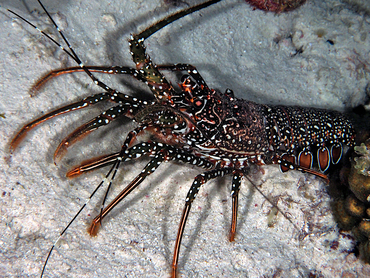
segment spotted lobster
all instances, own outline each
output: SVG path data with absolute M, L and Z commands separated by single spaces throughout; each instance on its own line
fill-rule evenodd
M 68 48 L 65 48 L 47 34 L 19 15 L 11 11 L 15 15 L 25 21 L 55 43 L 76 62 L 79 66 L 52 71 L 40 79 L 31 90 L 37 91 L 49 80 L 60 75 L 73 72 L 85 72 L 97 86 L 101 88 L 102 92 L 50 112 L 24 126 L 15 136 L 10 144 L 11 153 L 17 148 L 28 132 L 43 122 L 62 114 L 87 107 L 105 101 L 110 101 L 114 106 L 75 130 L 61 141 L 53 156 L 56 161 L 60 160 L 70 146 L 95 130 L 121 117 L 128 117 L 137 123 L 137 127 L 128 133 L 120 151 L 85 162 L 69 171 L 66 176 L 73 177 L 104 166 L 113 165 L 106 177 L 110 186 L 121 163 L 145 155 L 152 158 L 142 171 L 93 221 L 89 230 L 90 235 L 96 235 L 103 219 L 111 210 L 164 162 L 171 160 L 191 164 L 207 170 L 196 176 L 186 197 L 176 240 L 172 266 L 172 277 L 176 275 L 182 237 L 191 206 L 201 186 L 210 180 L 227 175 L 232 175 L 232 219 L 230 235 L 230 241 L 234 240 L 236 231 L 238 202 L 238 196 L 241 180 L 251 164 L 278 164 L 282 171 L 299 170 L 327 179 L 325 172 L 331 164 L 337 164 L 341 159 L 344 147 L 354 145 L 355 131 L 352 123 L 345 115 L 338 112 L 319 109 L 290 106 L 277 106 L 260 104 L 235 97 L 233 91 L 228 89 L 223 93 L 210 89 L 195 67 L 188 64 L 164 65 L 155 65 L 147 54 L 144 43 L 147 38 L 167 25 L 187 15 L 221 1 L 208 1 L 173 14 L 149 27 L 140 33 L 131 37 L 129 44 L 135 68 L 125 67 L 113 67 L 85 66 L 74 51 L 41 2 L 37 0 L 58 30 Z M 94 72 L 113 74 L 126 74 L 146 84 L 155 97 L 151 100 L 142 100 L 117 91 L 102 82 L 94 76 Z M 186 72 L 179 84 L 179 88 L 174 88 L 164 75 L 162 71 Z M 143 134 L 151 134 L 151 141 L 141 141 Z M 42 273 L 55 245 L 54 243 L 47 257 Z

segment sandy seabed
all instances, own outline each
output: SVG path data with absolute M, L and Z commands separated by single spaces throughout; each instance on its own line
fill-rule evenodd
M 227 88 L 233 89 L 236 96 L 261 103 L 315 107 L 344 111 L 364 102 L 369 81 L 370 41 L 370 7 L 367 1 L 327 1 L 311 0 L 295 11 L 278 15 L 253 9 L 243 1 L 225 1 L 181 19 L 160 31 L 146 41 L 148 52 L 156 64 L 189 63 L 196 66 L 210 87 L 223 91 Z M 118 151 L 126 134 L 134 125 L 120 122 L 96 132 L 71 148 L 67 156 L 57 166 L 53 164 L 53 152 L 61 140 L 74 129 L 100 113 L 105 107 L 95 107 L 46 122 L 29 134 L 16 152 L 11 156 L 7 150 L 11 138 L 24 124 L 46 112 L 100 91 L 83 73 L 60 77 L 48 83 L 37 96 L 30 99 L 28 89 L 37 79 L 52 69 L 76 64 L 37 32 L 7 12 L 7 8 L 16 11 L 48 32 L 53 32 L 52 26 L 45 24 L 46 16 L 35 1 L 9 1 L 1 1 L 0 60 L 0 123 L 0 172 L 1 190 L 0 277 L 35 277 L 39 275 L 48 251 L 60 233 L 104 176 L 107 168 L 70 180 L 64 177 L 66 171 L 83 160 L 99 155 Z M 310 234 L 302 240 L 298 230 L 280 214 L 274 218 L 272 207 L 247 181 L 243 182 L 240 196 L 238 234 L 233 244 L 227 239 L 231 218 L 230 177 L 205 184 L 194 203 L 183 240 L 180 257 L 179 273 L 182 277 L 307 277 L 310 273 L 330 277 L 365 277 L 370 275 L 370 268 L 348 252 L 354 243 L 340 235 L 331 214 L 324 182 L 316 177 L 298 172 L 280 173 L 277 166 L 266 166 L 260 171 L 253 170 L 251 175 L 255 183 L 288 214 L 299 229 Z M 194 177 L 201 172 L 199 168 L 166 162 L 103 222 L 103 228 L 96 238 L 90 238 L 86 232 L 87 225 L 98 212 L 104 193 L 100 192 L 69 230 L 52 255 L 47 267 L 46 277 L 167 277 L 170 271 L 175 237 L 185 197 Z M 54 2 L 50 0 L 43 2 L 64 32 L 85 64 L 133 66 L 127 42 L 130 34 L 141 31 L 151 24 L 186 5 L 182 3 L 177 8 L 160 1 L 99 0 Z M 118 90 L 138 97 L 151 94 L 145 86 L 129 77 L 101 76 L 102 80 Z M 144 166 L 146 159 L 123 164 L 110 196 L 117 194 Z M 191 6 L 197 1 L 186 1 Z

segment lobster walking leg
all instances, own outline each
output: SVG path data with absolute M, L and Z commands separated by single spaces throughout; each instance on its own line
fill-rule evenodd
M 222 168 L 220 169 L 214 169 L 198 175 L 196 176 L 192 185 L 189 191 L 185 200 L 185 204 L 181 218 L 176 239 L 172 267 L 172 276 L 173 278 L 177 276 L 177 270 L 179 254 L 182 237 L 186 223 L 191 207 L 192 203 L 198 194 L 199 190 L 202 185 L 210 180 L 218 177 L 222 177 L 229 174 L 235 170 L 232 168 Z
M 62 140 L 56 150 L 54 154 L 54 161 L 59 161 L 62 156 L 67 152 L 68 147 L 80 140 L 95 130 L 101 127 L 109 124 L 113 121 L 119 118 L 124 116 L 129 118 L 133 118 L 138 111 L 143 108 L 143 104 L 147 104 L 147 102 L 145 101 L 138 100 L 129 96 L 126 97 L 124 102 L 121 100 L 117 102 L 121 103 L 117 106 L 113 107 L 102 113 L 100 115 L 79 127 Z
M 87 97 L 80 101 L 67 105 L 55 110 L 48 113 L 29 123 L 22 128 L 16 135 L 12 140 L 10 144 L 10 151 L 13 152 L 31 129 L 35 128 L 35 127 L 44 122 L 59 115 L 60 115 L 76 110 L 81 109 L 99 102 L 111 99 L 114 96 L 106 93 L 100 93 L 92 96 Z
M 238 196 L 240 188 L 242 173 L 238 172 L 235 172 L 233 176 L 232 183 L 231 195 L 232 197 L 232 220 L 229 238 L 230 242 L 234 241 L 236 232 L 237 222 L 238 202 Z
M 172 146 L 164 144 L 158 143 L 151 142 L 139 144 L 129 149 L 124 153 L 130 153 L 131 155 L 135 155 L 139 154 L 141 155 L 154 152 L 155 154 L 153 159 L 147 164 L 139 175 L 122 191 L 116 197 L 108 206 L 104 208 L 100 214 L 93 220 L 89 230 L 90 235 L 95 236 L 98 232 L 102 219 L 120 202 L 140 184 L 144 179 L 155 171 L 159 166 L 163 162 L 173 160 L 186 163 L 195 164 L 203 168 L 209 169 L 215 165 L 206 160 L 198 157 L 186 152 L 177 149 Z M 106 161 L 107 165 L 113 163 L 110 161 Z M 100 163 L 96 166 L 102 167 Z M 114 154 L 110 156 L 116 156 Z
M 116 197 L 108 206 L 104 208 L 100 214 L 96 217 L 94 219 L 89 227 L 88 231 L 91 236 L 96 236 L 100 228 L 102 219 L 122 200 L 129 194 L 148 176 L 153 173 L 166 158 L 164 153 L 160 152 L 145 166 L 145 167 L 139 175 L 122 191 Z
M 74 177 L 90 171 L 92 171 L 115 163 L 120 155 L 120 151 L 112 154 L 102 156 L 82 162 L 79 166 L 75 167 L 66 173 L 66 177 Z M 122 162 L 129 160 L 133 158 L 137 158 L 143 155 L 151 154 L 151 153 L 155 147 L 155 143 L 148 142 L 144 142 L 133 146 L 127 150 L 127 154 L 122 158 Z
M 120 74 L 130 75 L 135 78 L 141 81 L 146 81 L 140 74 L 137 70 L 129 67 L 119 66 L 85 66 L 85 68 L 91 72 L 101 73 L 103 74 L 122 75 Z M 45 75 L 40 78 L 29 90 L 32 97 L 37 95 L 40 90 L 46 83 L 52 79 L 61 75 L 78 72 L 85 72 L 85 70 L 80 67 L 68 67 L 50 71 Z M 157 65 L 158 70 L 183 71 L 187 70 L 189 74 L 193 76 L 193 78 L 197 80 L 202 80 L 199 83 L 205 84 L 205 82 L 199 73 L 195 76 L 193 72 L 197 69 L 193 66 L 188 64 L 177 64 L 175 65 Z
M 50 80 L 58 76 L 71 73 L 78 72 L 85 72 L 85 70 L 80 67 L 70 67 L 54 70 L 49 72 L 45 75 L 40 78 L 30 89 L 31 96 L 35 96 L 44 85 Z M 100 66 L 84 66 L 88 71 L 93 72 L 108 74 L 127 74 L 136 77 L 139 75 L 136 69 L 125 67 L 116 66 L 112 67 Z
M 95 194 L 103 185 L 115 169 L 119 157 L 121 161 L 126 161 L 136 157 L 141 153 L 143 154 L 149 152 L 149 150 L 156 149 L 151 144 L 142 143 L 128 149 L 122 156 L 120 152 L 99 158 L 94 161 L 95 162 L 91 161 L 73 169 L 67 173 L 67 177 L 77 176 L 84 172 L 92 170 L 109 165 L 114 164 L 110 171 L 106 174 L 105 178 L 95 189 L 73 218 L 63 230 L 49 251 L 42 270 L 41 277 L 42 277 L 45 271 L 47 263 L 51 254 L 54 249 L 56 245 L 74 221 L 84 209 Z M 111 179 L 111 182 L 114 177 L 114 175 Z
M 91 160 L 87 160 L 76 167 L 67 172 L 66 177 L 74 177 L 90 171 L 96 170 L 96 169 L 114 164 L 120 155 L 120 151 L 115 153 L 98 157 Z M 202 158 L 192 155 L 189 153 L 179 150 L 174 147 L 169 145 L 165 145 L 165 146 L 169 153 L 175 153 L 176 156 L 173 155 L 168 158 L 176 161 L 186 163 L 195 164 L 200 167 L 207 168 L 212 168 L 213 164 Z M 155 155 L 156 151 L 159 147 L 158 143 L 152 142 L 144 142 L 135 145 L 127 150 L 127 156 L 122 158 L 122 162 L 141 157 L 141 156 L 148 155 L 152 156 Z
M 143 129 L 140 127 L 137 129 L 129 133 L 120 152 L 98 158 L 92 161 L 86 162 L 68 172 L 66 176 L 71 177 L 76 176 L 88 171 L 94 170 L 98 168 L 114 164 L 106 176 L 106 177 L 93 192 L 86 203 L 81 208 L 60 235 L 57 240 L 53 245 L 49 252 L 42 271 L 42 276 L 45 270 L 47 262 L 54 248 L 59 240 L 68 228 L 77 217 L 100 187 L 101 187 L 112 173 L 108 187 L 110 187 L 120 163 L 121 162 L 136 158 L 147 154 L 155 156 L 147 165 L 141 173 L 105 208 L 101 212 L 93 221 L 88 232 L 92 235 L 96 235 L 99 229 L 101 220 L 122 200 L 131 192 L 149 175 L 154 172 L 159 165 L 164 161 L 174 160 L 180 162 L 189 163 L 207 169 L 213 168 L 215 164 L 205 159 L 194 155 L 185 151 L 176 148 L 176 147 L 160 143 L 152 142 L 143 142 L 131 147 L 129 147 L 135 139 L 137 134 Z
M 120 152 L 116 152 L 111 154 L 97 157 L 87 160 L 83 162 L 78 166 L 77 166 L 70 170 L 66 173 L 66 177 L 71 178 L 73 178 L 82 174 L 113 164 L 116 162 L 119 156 Z M 122 158 L 122 162 L 125 161 L 130 160 L 128 159 Z
M 128 111 L 136 108 L 130 108 L 127 110 L 125 107 L 130 104 L 133 107 L 132 103 L 136 103 L 136 99 L 128 95 L 116 92 L 108 93 L 104 92 L 87 97 L 80 101 L 67 105 L 55 110 L 50 112 L 31 122 L 24 126 L 16 135 L 12 140 L 10 144 L 10 151 L 13 152 L 21 142 L 30 130 L 42 123 L 57 116 L 77 110 L 82 109 L 100 102 L 108 100 L 117 103 L 121 103 L 124 101 L 126 102 L 122 104 L 122 109 L 118 108 L 113 108 L 113 110 L 108 110 L 107 113 L 112 112 L 111 115 L 115 115 L 112 119 L 116 117 L 120 113 L 129 116 L 133 113 Z M 99 128 L 98 124 L 104 125 L 106 121 L 102 121 L 94 126 Z M 101 117 L 109 117 L 106 115 L 101 115 Z M 113 114 L 113 112 L 118 113 L 117 115 Z M 80 136 L 82 135 L 80 131 Z

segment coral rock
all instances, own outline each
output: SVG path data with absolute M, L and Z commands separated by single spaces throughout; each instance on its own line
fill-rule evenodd
M 267 11 L 271 11 L 276 13 L 285 12 L 293 10 L 297 8 L 306 2 L 306 0 L 246 0 L 246 2 L 259 9 Z

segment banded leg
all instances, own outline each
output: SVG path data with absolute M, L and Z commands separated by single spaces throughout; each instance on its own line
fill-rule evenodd
M 117 160 L 121 152 L 118 152 L 111 154 L 97 157 L 92 159 L 87 160 L 81 163 L 79 166 L 75 167 L 66 173 L 66 177 L 71 178 L 73 178 L 82 174 L 107 166 L 114 164 Z M 130 160 L 129 157 L 131 153 L 130 151 L 131 149 L 130 147 L 129 152 L 130 152 L 127 156 L 122 158 L 122 162 Z
M 121 66 L 85 66 L 90 72 L 94 72 L 99 73 L 116 75 L 125 74 L 130 75 L 139 80 L 145 82 L 145 78 L 135 69 L 127 67 Z M 45 75 L 40 78 L 30 89 L 30 93 L 31 97 L 36 96 L 41 88 L 50 80 L 61 75 L 78 72 L 85 72 L 85 70 L 80 67 L 70 67 L 54 70 L 49 72 Z M 204 80 L 194 66 L 187 64 L 178 64 L 174 65 L 157 65 L 158 70 L 181 71 L 187 71 L 196 81 L 198 85 L 202 85 L 207 86 Z
M 144 168 L 140 174 L 134 178 L 126 188 L 118 194 L 112 202 L 108 206 L 104 208 L 98 216 L 94 218 L 87 232 L 92 236 L 96 236 L 98 232 L 101 225 L 101 222 L 106 215 L 122 200 L 135 189 L 138 185 L 142 183 L 146 177 L 153 173 L 166 158 L 165 153 L 159 152 Z
M 80 101 L 67 105 L 55 110 L 48 113 L 40 117 L 24 126 L 15 136 L 12 140 L 10 144 L 10 151 L 13 152 L 24 138 L 29 131 L 34 128 L 38 125 L 50 119 L 63 114 L 76 110 L 81 109 L 99 102 L 111 99 L 111 98 L 115 96 L 105 93 L 101 93 L 88 97 L 87 97 Z
M 39 79 L 30 89 L 30 93 L 31 97 L 36 96 L 41 88 L 50 80 L 61 75 L 78 72 L 85 72 L 85 70 L 80 67 L 68 67 L 50 71 Z M 136 69 L 131 68 L 122 66 L 84 66 L 91 72 L 116 75 L 125 74 L 130 75 L 137 79 L 141 81 L 145 81 L 145 80 Z M 205 84 L 205 82 L 199 73 L 195 74 L 196 68 L 194 66 L 187 64 L 178 64 L 174 65 L 157 65 L 158 70 L 181 71 L 187 71 L 195 80 L 199 80 L 198 84 Z
M 185 204 L 181 218 L 179 226 L 176 240 L 175 244 L 173 260 L 172 267 L 172 276 L 173 278 L 177 276 L 177 268 L 180 248 L 182 237 L 186 223 L 191 207 L 193 201 L 198 193 L 201 186 L 205 183 L 210 180 L 218 177 L 222 177 L 231 173 L 235 170 L 232 168 L 222 168 L 218 169 L 211 170 L 196 176 L 192 185 L 189 191 L 185 200 Z
M 241 172 L 235 172 L 233 176 L 232 183 L 231 195 L 232 197 L 232 220 L 229 238 L 230 242 L 234 241 L 236 232 L 237 222 L 238 202 L 238 196 L 240 189 L 241 179 L 243 175 Z
M 138 145 L 126 150 L 125 153 L 140 154 L 140 155 L 151 153 L 155 153 L 154 158 L 149 162 L 138 176 L 136 176 L 124 190 L 116 196 L 116 197 L 108 206 L 104 208 L 98 216 L 94 218 L 90 227 L 88 231 L 90 235 L 94 236 L 97 234 L 101 224 L 102 219 L 120 202 L 140 184 L 144 181 L 144 179 L 155 171 L 163 161 L 164 162 L 172 160 L 179 161 L 202 167 L 208 169 L 214 166 L 214 164 L 202 158 L 198 157 L 186 152 L 179 150 L 172 146 L 159 143 L 149 143 L 144 144 L 144 152 L 142 148 L 142 144 Z M 138 147 L 139 151 L 138 152 L 134 151 L 134 147 Z
M 199 166 L 200 167 L 207 169 L 214 167 L 214 164 L 202 158 L 196 156 L 190 153 L 177 149 L 172 146 L 160 143 L 154 143 L 148 142 L 144 149 L 146 151 L 142 152 L 141 146 L 139 151 L 140 155 L 139 156 L 150 153 L 156 153 L 154 157 L 134 180 L 119 194 L 116 197 L 108 206 L 104 208 L 98 216 L 94 218 L 88 231 L 93 237 L 97 234 L 101 224 L 102 219 L 121 201 L 130 193 L 148 176 L 154 172 L 163 161 L 168 161 L 173 160 Z M 125 151 L 126 154 L 132 151 L 135 146 Z M 118 168 L 119 164 L 115 167 Z
M 128 149 L 123 156 L 120 156 L 121 152 L 116 153 L 102 157 L 96 159 L 90 163 L 85 162 L 84 164 L 71 170 L 67 174 L 68 177 L 76 176 L 85 172 L 97 169 L 109 165 L 114 164 L 106 175 L 102 182 L 98 185 L 90 196 L 81 207 L 78 211 L 73 218 L 63 230 L 49 251 L 43 267 L 41 277 L 42 277 L 49 259 L 53 250 L 59 241 L 66 232 L 67 230 L 87 205 L 95 194 L 109 179 L 112 173 L 114 173 L 110 179 L 109 183 L 109 187 L 114 178 L 115 174 L 115 170 L 118 159 L 120 157 L 120 161 L 126 161 L 137 157 L 143 154 L 149 153 L 156 149 L 156 145 L 149 143 L 142 143 Z
M 44 264 L 41 276 L 42 277 L 44 272 L 46 268 L 47 263 L 52 252 L 56 245 L 67 230 L 82 211 L 87 205 L 91 199 L 100 188 L 108 181 L 112 173 L 113 173 L 109 183 L 110 185 L 115 175 L 114 173 L 117 163 L 117 162 L 120 157 L 120 161 L 126 161 L 140 156 L 144 154 L 155 152 L 155 151 L 160 145 L 157 143 L 141 143 L 127 149 L 122 156 L 120 151 L 119 152 L 108 155 L 94 159 L 89 162 L 85 162 L 81 165 L 73 169 L 67 173 L 67 176 L 70 177 L 76 176 L 88 171 L 94 170 L 109 165 L 114 164 L 106 175 L 103 181 L 97 186 L 93 192 L 73 218 L 63 230 L 60 234 L 58 238 L 54 243 L 49 252 Z
M 137 99 L 125 94 L 120 93 L 116 92 L 112 93 L 113 94 L 104 92 L 87 97 L 82 100 L 62 107 L 48 113 L 25 125 L 15 136 L 12 140 L 10 144 L 10 151 L 13 152 L 25 137 L 29 131 L 33 129 L 40 124 L 44 122 L 57 116 L 77 110 L 82 109 L 100 102 L 105 101 L 109 101 L 113 102 L 118 103 L 125 101 L 125 103 L 137 103 Z M 146 102 L 141 102 L 144 104 Z
M 157 155 L 158 150 L 161 151 L 163 150 L 167 152 L 166 161 L 173 160 L 190 164 L 207 169 L 214 167 L 214 163 L 172 146 L 154 142 L 146 142 L 140 143 L 130 148 L 127 148 L 135 134 L 131 132 L 126 140 L 128 142 L 123 145 L 121 152 L 97 158 L 83 163 L 79 166 L 71 170 L 67 173 L 67 177 L 71 177 L 79 175 L 85 172 L 97 169 L 112 164 L 114 164 L 111 171 L 114 169 L 112 177 L 108 187 L 106 195 L 107 195 L 117 170 L 121 161 L 125 161 L 145 155 Z M 102 207 L 104 207 L 105 198 Z M 121 198 L 122 200 L 126 195 Z
M 115 97 L 120 94 L 96 78 L 82 62 L 77 55 L 63 33 L 40 1 L 41 0 L 37 0 L 59 33 L 69 50 L 65 49 L 62 45 L 35 25 L 16 13 L 10 10 L 7 10 L 34 28 L 41 33 L 67 54 L 78 64 L 80 69 L 86 73 L 93 81 L 98 86 L 106 91 L 105 93 L 101 93 L 72 104 L 53 111 L 33 121 L 22 128 L 13 139 L 10 144 L 10 152 L 13 152 L 26 135 L 28 131 L 32 129 L 39 124 L 58 115 L 66 113 L 75 110 L 83 108 L 87 106 L 103 100 L 109 99 L 113 102 Z M 134 69 L 124 67 L 120 67 L 121 73 L 130 74 L 140 79 L 140 74 Z M 39 85 L 36 84 L 33 88 L 37 89 L 52 77 L 53 73 L 50 77 L 46 76 L 45 79 L 41 79 Z M 100 70 L 97 67 L 96 70 Z
M 67 67 L 69 68 L 64 68 L 50 71 L 45 75 L 40 78 L 30 89 L 30 93 L 31 97 L 36 96 L 41 88 L 50 80 L 58 76 L 71 73 L 78 72 L 85 72 L 85 70 L 80 67 Z M 108 74 L 125 74 L 130 75 L 136 78 L 139 75 L 138 71 L 135 69 L 127 67 L 115 66 L 111 67 L 103 66 L 85 66 L 90 72 L 94 72 Z M 138 78 L 137 79 L 142 80 Z
M 121 152 L 117 152 L 112 154 L 101 156 L 82 162 L 79 166 L 75 167 L 66 173 L 66 177 L 73 178 L 80 175 L 115 163 L 120 156 Z M 156 149 L 156 143 L 147 142 L 143 142 L 135 145 L 127 150 L 122 158 L 121 156 L 121 162 L 128 161 L 132 159 L 138 158 L 144 155 L 151 155 L 155 154 L 154 150 Z
M 130 118 L 134 118 L 135 114 L 146 105 L 149 103 L 147 101 L 143 101 L 127 96 L 124 103 L 122 100 L 118 101 L 120 104 L 107 110 L 88 122 L 74 130 L 74 131 L 64 138 L 58 146 L 54 154 L 54 161 L 56 162 L 60 160 L 66 153 L 68 148 L 76 142 L 80 140 L 86 136 L 90 133 L 101 127 L 109 124 L 113 121 L 119 118 L 124 116 Z
M 95 158 L 82 162 L 79 166 L 75 167 L 69 171 L 66 175 L 68 177 L 74 177 L 90 171 L 114 164 L 119 156 L 120 152 L 118 152 L 111 154 L 102 156 Z M 175 152 L 176 154 L 168 157 L 170 158 L 167 159 L 190 164 L 207 169 L 213 168 L 214 164 L 202 158 L 193 155 L 169 145 L 165 145 L 167 150 L 171 153 Z M 141 157 L 142 156 L 147 155 L 151 156 L 155 155 L 155 151 L 160 143 L 150 142 L 151 141 L 137 144 L 127 150 L 128 151 L 127 155 L 122 160 L 122 162 Z
M 116 161 L 112 167 L 111 171 L 112 175 L 109 182 L 103 202 L 101 206 L 101 212 L 102 214 L 104 208 L 105 202 L 106 200 L 113 181 L 116 175 L 121 162 L 122 162 L 122 159 L 126 156 L 128 152 L 128 148 L 134 143 L 137 138 L 137 135 L 145 129 L 145 127 L 141 126 L 140 126 L 135 129 L 129 132 L 127 135 L 123 145 L 122 146 L 119 154 Z
M 101 213 L 94 219 L 89 230 L 90 235 L 96 235 L 101 224 L 101 220 L 122 200 L 144 180 L 149 175 L 154 172 L 161 162 L 166 161 L 173 160 L 191 164 L 207 169 L 214 167 L 214 163 L 185 151 L 177 149 L 173 146 L 163 144 L 154 142 L 143 142 L 129 148 L 128 147 L 132 142 L 135 137 L 137 132 L 132 131 L 128 136 L 120 152 L 94 159 L 84 163 L 68 172 L 66 176 L 71 177 L 76 176 L 88 171 L 94 170 L 99 168 L 113 164 L 113 165 L 104 179 L 93 192 L 85 203 L 61 233 L 49 251 L 45 262 L 43 268 L 41 276 L 43 275 L 49 258 L 53 250 L 58 242 L 65 233 L 68 228 L 74 221 L 86 206 L 97 191 L 100 188 L 110 179 L 106 195 L 108 192 L 120 162 L 126 161 L 132 159 L 137 158 L 143 155 L 150 155 L 155 157 L 147 165 L 144 169 L 106 208 L 102 209 Z M 102 206 L 104 206 L 105 199 Z

